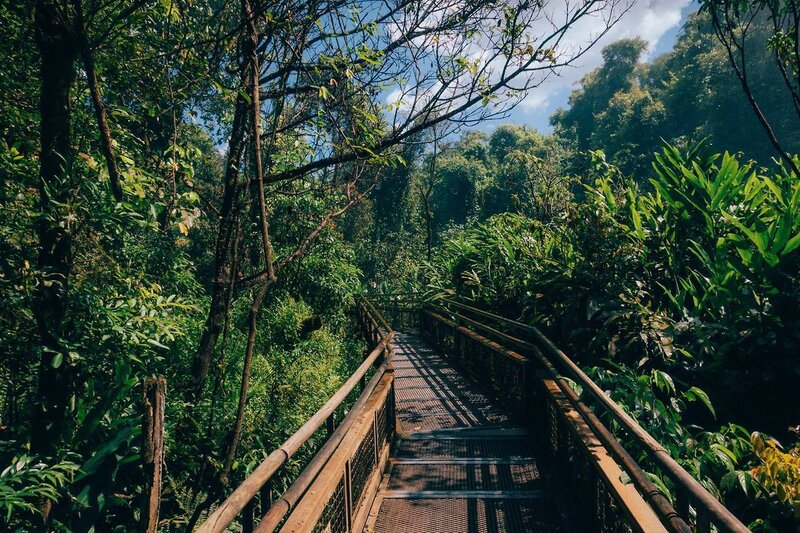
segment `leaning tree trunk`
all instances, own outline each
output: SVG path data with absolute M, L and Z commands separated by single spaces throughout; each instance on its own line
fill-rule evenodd
M 70 202 L 69 176 L 67 167 L 72 158 L 70 123 L 71 114 L 70 93 L 75 77 L 75 62 L 78 56 L 78 49 L 73 30 L 74 14 L 67 0 L 41 0 L 36 4 L 35 15 L 36 40 L 41 59 L 40 118 L 40 160 L 38 237 L 39 241 L 38 269 L 41 273 L 33 308 L 41 344 L 38 381 L 38 391 L 31 424 L 31 452 L 46 457 L 55 455 L 68 421 L 67 406 L 71 393 L 69 365 L 62 340 L 66 315 L 66 299 L 71 266 L 71 244 L 70 225 L 65 219 L 64 205 Z M 42 502 L 42 518 L 47 521 L 51 504 Z
M 222 485 L 227 485 L 228 477 L 234 461 L 242 429 L 244 417 L 246 411 L 252 361 L 254 353 L 258 324 L 258 316 L 262 303 L 271 284 L 276 281 L 266 208 L 266 202 L 262 161 L 260 124 L 261 120 L 258 45 L 259 39 L 252 7 L 249 0 L 242 0 L 243 12 L 247 21 L 248 33 L 245 50 L 250 59 L 250 66 L 252 70 L 251 89 L 253 155 L 258 195 L 254 203 L 258 206 L 267 281 L 258 290 L 252 302 L 248 318 L 248 337 L 242 375 L 236 420 L 231 436 L 222 471 L 219 478 Z M 274 117 L 277 122 L 280 118 L 279 109 Z M 273 142 L 276 129 L 273 128 Z
M 193 385 L 189 395 L 197 399 L 203 390 L 216 344 L 224 326 L 226 315 L 227 290 L 231 277 L 236 274 L 232 270 L 233 248 L 236 244 L 237 235 L 236 226 L 236 205 L 239 188 L 240 165 L 245 144 L 245 135 L 250 104 L 240 91 L 236 103 L 230 139 L 227 165 L 225 175 L 222 207 L 220 211 L 219 226 L 215 249 L 215 272 L 209 312 L 201 339 L 193 361 L 192 374 Z
M 106 162 L 112 192 L 117 202 L 121 202 L 123 198 L 121 179 L 112 148 L 112 142 L 107 112 L 103 101 L 95 67 L 92 49 L 89 44 L 80 0 L 72 0 L 75 10 L 75 19 L 76 36 L 82 58 L 90 95 L 92 100 L 99 132 L 100 143 Z

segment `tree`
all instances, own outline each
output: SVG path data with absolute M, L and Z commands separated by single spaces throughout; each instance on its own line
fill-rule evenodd
M 438 124 L 467 125 L 506 113 L 526 92 L 540 84 L 547 75 L 579 58 L 592 43 L 577 50 L 559 46 L 578 19 L 605 13 L 606 31 L 629 6 L 618 0 L 588 0 L 564 7 L 563 23 L 548 23 L 544 34 L 538 27 L 535 41 L 530 30 L 551 6 L 522 3 L 517 8 L 497 6 L 492 2 L 474 2 L 466 10 L 455 0 L 443 2 L 414 1 L 388 2 L 364 6 L 353 0 L 331 4 L 306 1 L 273 3 L 259 1 L 251 8 L 255 22 L 257 61 L 260 70 L 259 85 L 267 117 L 264 182 L 270 184 L 293 182 L 333 170 L 336 177 L 346 163 L 389 163 L 398 159 L 393 147 Z M 223 207 L 220 212 L 215 279 L 208 321 L 192 367 L 196 392 L 201 390 L 207 378 L 210 361 L 225 320 L 226 296 L 234 271 L 232 264 L 236 220 L 241 208 L 236 200 L 249 105 L 242 95 L 235 104 L 234 120 L 228 145 L 228 159 Z M 290 167 L 273 164 L 272 145 L 279 134 L 311 139 L 309 153 Z M 253 58 L 232 58 L 231 69 L 241 74 L 237 83 L 239 94 L 247 93 Z M 233 283 L 241 288 L 263 285 L 271 280 L 268 264 Z M 380 104 L 377 88 L 387 84 L 399 87 L 389 103 Z M 336 186 L 352 187 L 353 182 L 333 179 Z M 476 58 L 471 55 L 476 46 L 488 52 Z M 383 127 L 379 113 L 389 113 L 389 123 Z M 251 18 L 245 15 L 242 26 Z
M 620 40 L 605 47 L 602 51 L 603 65 L 586 75 L 580 82 L 581 87 L 570 94 L 568 110 L 558 110 L 550 119 L 559 134 L 575 138 L 577 149 L 585 150 L 590 147 L 592 134 L 595 130 L 595 118 L 607 109 L 616 91 L 627 91 L 639 83 L 636 76 L 638 61 L 648 45 L 642 38 Z
M 663 126 L 667 114 L 663 103 L 646 88 L 635 86 L 626 90 L 620 90 L 612 96 L 606 109 L 596 116 L 595 129 L 591 138 L 591 146 L 601 148 L 607 151 L 622 170 L 627 173 L 646 168 L 648 162 L 661 145 L 661 135 L 665 134 Z
M 71 92 L 75 78 L 75 63 L 80 52 L 74 35 L 75 13 L 72 5 L 67 1 L 43 0 L 37 4 L 35 13 L 36 39 L 41 58 L 40 79 L 40 112 L 41 116 L 40 139 L 39 208 L 41 213 L 38 228 L 39 250 L 38 265 L 41 275 L 34 311 L 41 341 L 40 353 L 38 399 L 31 429 L 31 451 L 48 457 L 55 454 L 68 421 L 66 411 L 71 390 L 69 364 L 64 364 L 69 355 L 65 340 L 66 301 L 72 265 L 72 234 L 68 216 L 73 186 L 70 169 L 75 156 L 72 148 L 71 125 Z M 49 513 L 49 502 L 45 502 L 42 515 L 46 523 Z
M 433 236 L 439 235 L 449 225 L 454 224 L 458 225 L 466 223 L 469 218 L 478 216 L 479 201 L 477 196 L 480 185 L 486 174 L 486 169 L 481 163 L 466 158 L 456 146 L 443 152 L 436 160 L 435 180 L 430 198 L 432 216 Z
M 558 134 L 566 139 L 574 139 L 574 145 L 578 150 L 602 149 L 624 173 L 643 177 L 650 174 L 649 155 L 658 150 L 662 139 L 686 147 L 694 140 L 705 139 L 719 150 L 740 151 L 755 159 L 767 163 L 775 153 L 775 147 L 767 135 L 754 135 L 753 131 L 764 130 L 741 87 L 741 83 L 730 63 L 727 48 L 717 39 L 711 15 L 706 9 L 690 14 L 672 50 L 646 63 L 640 63 L 631 68 L 632 55 L 623 51 L 635 53 L 636 47 L 621 46 L 618 50 L 626 59 L 620 62 L 614 76 L 604 73 L 615 66 L 605 63 L 597 70 L 584 78 L 581 85 L 571 96 L 572 107 L 557 112 L 552 118 Z M 771 53 L 765 46 L 773 32 L 766 16 L 762 14 L 749 25 L 746 49 L 748 83 L 763 115 L 786 152 L 792 153 L 800 147 L 793 132 L 796 127 L 797 114 L 785 111 L 791 95 Z
M 715 34 L 726 52 L 729 62 L 756 117 L 772 145 L 782 160 L 796 175 L 800 176 L 800 166 L 790 155 L 765 110 L 762 98 L 757 92 L 749 67 L 754 56 L 758 58 L 767 53 L 772 53 L 776 69 L 780 74 L 796 119 L 800 119 L 800 41 L 800 4 L 795 0 L 728 2 L 721 0 L 704 0 L 701 5 L 710 15 Z M 769 32 L 759 31 L 765 24 L 769 25 Z

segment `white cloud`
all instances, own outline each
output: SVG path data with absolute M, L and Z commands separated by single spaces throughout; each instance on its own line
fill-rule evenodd
M 534 90 L 523 100 L 519 104 L 523 111 L 527 112 L 531 112 L 539 110 L 546 109 L 551 100 L 553 84 L 546 84 Z
M 388 94 L 386 98 L 386 103 L 389 105 L 393 105 L 401 99 L 403 91 L 399 89 L 395 89 Z

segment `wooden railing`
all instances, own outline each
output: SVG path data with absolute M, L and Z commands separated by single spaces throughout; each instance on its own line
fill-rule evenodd
M 319 523 L 321 530 L 346 531 L 366 519 L 365 506 L 388 457 L 388 445 L 394 432 L 393 397 L 393 374 L 390 367 L 392 351 L 391 342 L 394 332 L 384 319 L 367 300 L 362 298 L 358 300 L 356 312 L 358 324 L 371 349 L 360 366 L 331 398 L 299 429 L 261 463 L 202 524 L 197 532 L 224 532 L 235 520 L 240 523 L 243 531 L 273 531 L 283 524 L 282 531 L 307 531 Z M 284 494 L 273 501 L 271 497 L 271 482 L 281 468 L 325 424 L 328 439 Z M 335 414 L 346 408 L 345 402 L 356 388 L 360 386 L 360 394 L 340 423 L 336 425 Z
M 412 323 L 465 372 L 480 383 L 522 421 L 529 423 L 543 452 L 550 456 L 555 476 L 565 487 L 572 503 L 572 514 L 581 529 L 595 531 L 655 531 L 661 529 L 680 532 L 697 531 L 749 531 L 741 522 L 670 456 L 668 452 L 578 367 L 575 363 L 536 328 L 456 301 L 444 299 L 431 304 L 417 303 L 417 319 L 405 318 L 406 323 Z M 600 416 L 614 421 L 674 485 L 676 494 L 675 503 L 652 482 L 642 468 L 601 420 Z M 399 298 L 375 297 L 376 304 L 387 316 L 412 315 L 411 296 Z M 579 396 L 568 379 L 583 391 Z M 622 484 L 622 476 L 631 480 Z

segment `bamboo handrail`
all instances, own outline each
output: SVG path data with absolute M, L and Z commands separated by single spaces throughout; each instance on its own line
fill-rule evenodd
M 641 495 L 657 513 L 661 520 L 669 524 L 673 532 L 690 533 L 691 531 L 686 523 L 677 513 L 668 500 L 646 476 L 642 469 L 611 433 L 585 404 L 581 402 L 574 390 L 558 373 L 550 362 L 533 344 L 511 336 L 457 313 L 430 304 L 429 308 L 440 309 L 450 314 L 457 320 L 454 322 L 428 310 L 423 311 L 433 318 L 457 330 L 469 335 L 477 342 L 492 348 L 493 341 L 473 331 L 458 325 L 458 321 L 471 323 L 476 327 L 499 337 L 508 342 L 526 350 L 543 366 L 542 373 L 555 384 L 575 410 L 588 425 L 602 444 L 628 473 L 633 483 Z M 522 364 L 528 363 L 528 359 L 517 353 L 516 361 Z M 502 354 L 508 357 L 511 354 Z
M 666 449 L 615 402 L 562 351 L 536 327 L 516 321 L 449 299 L 442 299 L 448 304 L 476 315 L 509 325 L 532 334 L 549 355 L 555 358 L 567 375 L 586 390 L 607 412 L 645 448 L 672 481 L 676 483 L 689 497 L 702 506 L 702 511 L 707 512 L 713 523 L 727 531 L 746 532 L 751 531 L 683 468 L 672 457 Z
M 358 368 L 329 400 L 291 436 L 265 459 L 259 465 L 199 527 L 196 531 L 200 533 L 222 533 L 253 498 L 271 479 L 275 474 L 297 451 L 320 428 L 364 378 L 369 370 L 374 367 L 379 358 L 390 353 L 390 342 L 395 334 L 383 318 L 366 299 L 361 299 L 370 311 L 368 315 L 377 329 L 379 321 L 385 326 L 385 332 L 380 332 L 380 341 L 364 360 Z M 365 386 L 358 400 L 368 397 L 371 391 Z M 330 447 L 328 457 L 336 448 Z M 384 371 L 386 366 L 382 365 Z
M 382 365 L 378 368 L 356 403 L 351 408 L 346 417 L 298 478 L 280 498 L 274 502 L 262 518 L 255 532 L 270 532 L 274 530 L 288 513 L 294 509 L 299 500 L 303 497 L 341 443 L 352 426 L 355 419 L 369 400 L 371 395 L 386 372 L 390 360 L 386 359 Z

